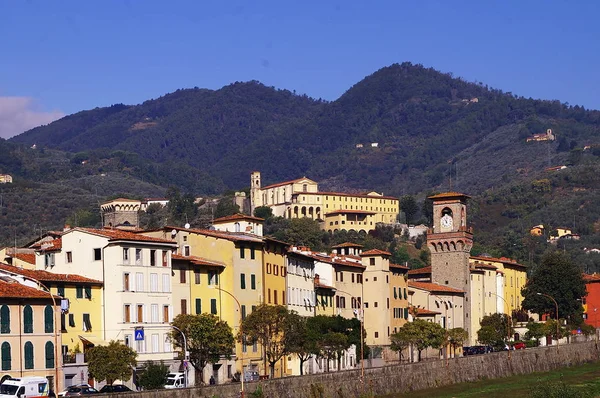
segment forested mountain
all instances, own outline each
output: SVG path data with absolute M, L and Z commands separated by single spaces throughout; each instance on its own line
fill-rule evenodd
M 160 190 L 172 185 L 197 195 L 221 193 L 229 188 L 239 190 L 248 186 L 250 171 L 261 170 L 265 184 L 306 176 L 320 182 L 321 189 L 357 191 L 376 190 L 390 195 L 415 194 L 421 198 L 429 192 L 453 189 L 474 196 L 474 221 L 481 230 L 484 243 L 497 243 L 498 228 L 515 229 L 515 220 L 519 220 L 522 231 L 532 222 L 568 223 L 570 219 L 551 212 L 582 200 L 596 200 L 597 188 L 588 189 L 579 177 L 587 168 L 598 169 L 598 154 L 593 145 L 600 144 L 600 112 L 551 101 L 526 99 L 417 65 L 402 63 L 383 68 L 359 82 L 332 103 L 265 86 L 258 82 L 235 83 L 217 90 L 183 89 L 137 105 L 118 105 L 79 112 L 0 143 L 0 171 L 37 183 L 68 185 L 107 173 L 121 181 L 143 181 L 144 190 Z M 527 136 L 543 133 L 550 128 L 558 138 L 553 142 L 526 143 Z M 107 193 L 94 187 L 93 198 L 125 191 L 111 187 Z M 546 168 L 560 165 L 571 166 L 553 176 Z M 591 215 L 584 220 L 588 230 L 593 232 Z M 539 192 L 539 181 L 549 179 L 549 185 Z M 564 177 L 578 186 L 566 189 Z M 543 221 L 548 211 L 553 221 Z M 539 208 L 530 208 L 532 197 Z

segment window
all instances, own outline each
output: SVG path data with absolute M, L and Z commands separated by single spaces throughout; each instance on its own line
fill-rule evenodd
M 286 276 L 286 271 L 284 266 L 281 266 L 281 276 L 284 277 Z
M 123 248 L 123 263 L 125 264 L 129 264 L 129 248 Z
M 180 269 L 179 275 L 180 277 L 180 283 L 185 284 L 186 282 L 186 270 L 184 269 Z
M 195 301 L 195 312 L 196 314 L 200 314 L 202 312 L 201 305 L 201 300 L 200 298 L 196 298 Z
M 169 305 L 164 305 L 163 308 L 163 322 L 166 323 L 170 322 L 170 316 Z
M 137 307 L 137 322 L 144 322 L 144 310 L 143 312 L 144 307 L 143 304 L 138 304 Z M 184 301 L 183 299 L 182 301 Z
M 218 273 L 215 271 L 208 271 L 208 275 L 207 273 L 208 279 L 208 284 L 211 285 L 216 285 L 219 283 L 218 280 Z
M 156 266 L 156 250 L 152 249 L 151 251 L 150 249 L 150 266 Z
M 132 348 L 132 344 L 133 338 L 132 340 L 132 335 L 125 335 L 124 340 L 124 345 L 125 345 L 130 348 Z
M 157 292 L 159 291 L 158 286 L 158 274 L 154 273 L 151 273 L 150 276 L 150 291 L 153 292 Z
M 124 273 L 123 280 L 123 291 L 129 291 L 130 289 L 130 274 L 128 273 Z
M 142 249 L 135 249 L 135 261 L 136 265 L 142 265 Z
M 377 277 L 374 277 L 373 280 L 375 283 L 377 281 Z
M 94 261 L 100 261 L 102 259 L 101 254 L 101 248 L 94 248 L 93 251 Z
M 90 318 L 90 314 L 85 314 L 84 312 L 83 317 L 83 330 L 86 331 L 92 331 L 92 327 Z
M 10 333 L 10 310 L 8 306 L 6 305 L 2 305 L 0 309 L 0 333 L 5 334 Z
M 282 292 L 282 305 L 285 305 L 286 303 L 286 299 L 285 301 L 286 293 L 284 289 Z
M 246 285 L 245 274 L 243 273 L 241 273 L 240 276 L 241 289 L 246 289 Z
M 189 245 L 185 245 L 184 248 L 184 256 L 190 256 L 190 247 Z
M 53 253 L 46 253 L 44 257 L 45 261 L 45 267 L 53 267 L 55 264 L 55 254 Z
M 91 299 L 92 297 L 92 293 L 91 286 L 85 286 L 84 289 L 85 298 L 87 299 Z
M 379 334 L 378 332 L 374 332 L 374 337 L 377 338 L 378 338 Z
M 136 291 L 141 292 L 145 291 L 144 290 L 144 282 L 143 273 L 136 273 Z
M 73 252 L 69 251 L 67 252 L 66 253 L 66 262 L 68 263 L 72 263 L 72 253 Z
M 151 322 L 154 323 L 158 323 L 159 321 L 159 309 L 158 304 L 151 304 Z
M 64 286 L 57 286 L 57 294 L 62 297 L 65 297 L 65 290 Z
M 274 290 L 273 292 L 274 304 L 277 305 L 278 303 L 278 301 L 277 290 Z
M 124 322 L 127 323 L 131 322 L 131 308 L 130 304 L 125 304 L 124 307 Z
M 351 273 L 352 279 L 352 283 L 356 282 L 355 281 L 355 274 L 353 273 Z
M 45 365 L 46 369 L 50 369 L 54 368 L 54 346 L 52 342 L 48 341 L 45 345 Z
M 26 305 L 23 310 L 24 314 L 24 333 L 33 333 L 33 311 L 31 306 L 30 305 Z
M 168 251 L 162 251 L 162 265 L 163 267 L 167 267 L 168 265 Z
M 11 370 L 11 348 L 9 343 L 5 341 L 5 342 L 2 343 L 1 348 L 1 370 Z
M 343 273 L 341 270 L 339 274 L 340 274 L 340 282 L 343 282 L 344 278 L 343 277 Z
M 268 292 L 268 304 L 271 304 L 271 290 L 269 287 Z
M 371 258 L 369 259 L 370 261 L 370 265 L 373 266 L 375 265 L 375 258 Z
M 152 352 L 155 353 L 159 352 L 159 335 L 157 334 L 152 334 L 151 338 L 152 346 Z
M 74 314 L 69 314 L 69 326 L 71 327 L 75 327 L 75 321 Z
M 256 248 L 252 247 L 250 249 L 250 257 L 251 259 L 255 259 L 255 249 Z
M 273 274 L 276 276 L 278 276 L 279 272 L 278 271 L 278 267 L 279 266 L 275 265 L 273 267 Z
M 201 283 L 201 274 L 199 270 L 195 270 L 194 273 L 195 284 L 198 285 Z
M 44 332 L 47 333 L 53 333 L 54 329 L 54 318 L 53 320 L 54 312 L 52 307 L 53 306 L 47 305 L 44 310 Z
M 217 315 L 217 300 L 215 299 L 211 299 L 211 314 Z
M 81 286 L 76 286 L 76 298 L 83 298 L 83 287 Z
M 170 275 L 168 274 L 163 274 L 162 277 L 162 292 L 170 292 Z
M 185 299 L 181 299 L 181 304 L 180 302 L 181 308 L 181 314 L 187 314 L 187 300 Z
M 246 307 L 245 305 L 241 305 L 241 315 L 243 321 L 246 317 Z
M 267 274 L 271 274 L 271 265 L 272 264 L 268 263 L 266 265 L 266 272 Z
M 251 274 L 251 288 L 252 290 L 256 290 L 256 278 L 255 274 Z
M 32 343 L 28 341 L 28 342 L 25 343 L 24 347 L 25 365 L 25 369 L 33 369 L 34 367 L 34 353 L 33 348 L 34 348 Z
M 239 247 L 240 253 L 240 258 L 243 259 L 245 258 L 245 248 L 242 246 Z

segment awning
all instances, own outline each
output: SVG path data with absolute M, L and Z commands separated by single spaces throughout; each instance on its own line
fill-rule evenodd
M 94 335 L 78 335 L 79 339 L 86 345 L 98 346 L 101 345 L 107 345 L 107 342 L 102 339 L 101 338 Z

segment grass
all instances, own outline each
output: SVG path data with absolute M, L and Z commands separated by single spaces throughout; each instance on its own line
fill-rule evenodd
M 386 395 L 379 398 L 401 398 L 408 397 L 412 398 L 439 397 L 455 398 L 470 397 L 503 398 L 508 397 L 512 398 L 527 397 L 531 396 L 532 390 L 541 389 L 551 384 L 561 383 L 589 396 L 600 396 L 600 362 L 596 362 L 557 370 L 549 372 L 528 374 L 499 379 L 477 381 L 479 382 L 457 384 L 440 388 L 430 389 L 401 394 Z

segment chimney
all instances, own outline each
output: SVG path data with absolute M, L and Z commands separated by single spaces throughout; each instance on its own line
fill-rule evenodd
M 320 278 L 318 274 L 315 274 L 314 279 L 314 285 L 319 285 L 320 283 Z

